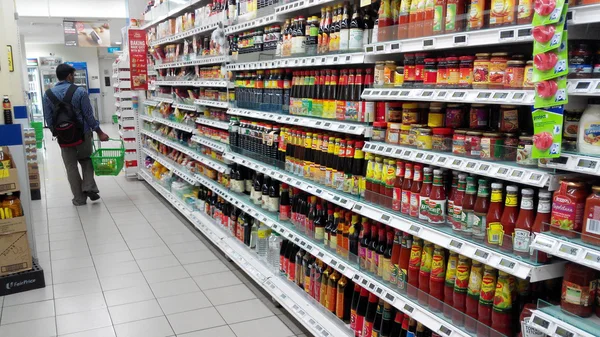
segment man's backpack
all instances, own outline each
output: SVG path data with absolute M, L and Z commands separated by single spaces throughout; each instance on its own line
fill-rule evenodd
M 49 98 L 53 105 L 53 124 L 50 129 L 54 137 L 56 137 L 60 147 L 73 147 L 82 144 L 84 140 L 84 130 L 83 126 L 79 121 L 76 110 L 72 103 L 73 96 L 78 87 L 75 85 L 71 85 L 68 89 L 63 99 L 59 100 L 53 92 L 49 88 L 46 92 L 46 96 Z

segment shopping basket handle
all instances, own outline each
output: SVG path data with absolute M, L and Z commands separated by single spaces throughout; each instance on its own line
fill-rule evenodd
M 124 150 L 124 141 L 120 138 L 109 138 L 105 143 L 111 141 L 120 142 L 121 144 L 121 149 Z M 93 143 L 93 148 L 94 148 L 93 152 L 96 152 L 97 148 L 96 147 L 96 140 L 95 140 L 91 143 Z M 101 143 L 98 139 L 97 141 L 100 143 Z

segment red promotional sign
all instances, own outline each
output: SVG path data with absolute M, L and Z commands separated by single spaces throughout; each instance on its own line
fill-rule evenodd
M 143 30 L 139 30 L 129 29 L 128 33 L 130 66 L 130 70 L 131 90 L 148 90 L 147 59 L 147 55 L 146 32 Z

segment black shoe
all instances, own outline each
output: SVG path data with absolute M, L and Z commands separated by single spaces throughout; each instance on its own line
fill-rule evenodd
M 101 198 L 97 192 L 85 192 L 85 194 L 91 201 L 95 201 Z
M 73 205 L 76 206 L 81 206 L 86 205 L 86 201 L 84 200 L 85 201 L 80 201 L 72 200 Z

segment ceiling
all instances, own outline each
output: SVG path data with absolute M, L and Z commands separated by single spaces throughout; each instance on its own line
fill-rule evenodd
M 25 43 L 30 44 L 64 44 L 64 34 L 62 24 L 64 18 L 34 17 L 19 17 L 18 21 L 19 33 L 25 36 Z M 121 28 L 126 25 L 126 19 L 106 19 L 104 20 L 96 18 L 79 18 L 75 19 L 71 18 L 67 18 L 68 20 L 91 21 L 105 21 L 109 23 L 111 28 L 111 43 L 114 45 L 121 41 Z

